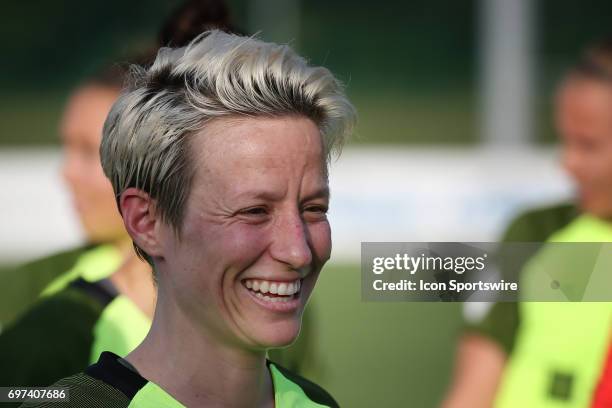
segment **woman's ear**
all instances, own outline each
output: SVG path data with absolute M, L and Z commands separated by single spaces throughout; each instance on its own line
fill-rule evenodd
M 119 203 L 126 230 L 133 240 L 135 244 L 151 256 L 161 256 L 161 246 L 159 240 L 159 224 L 161 221 L 156 210 L 154 200 L 146 193 L 141 190 L 134 188 L 128 188 L 121 194 Z

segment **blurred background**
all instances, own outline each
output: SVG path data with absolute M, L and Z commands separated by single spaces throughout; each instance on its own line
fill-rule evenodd
M 578 3 L 570 0 L 482 0 L 478 1 L 424 0 L 376 2 L 300 0 L 228 0 L 235 24 L 245 33 L 259 32 L 260 38 L 290 44 L 316 64 L 326 65 L 344 82 L 360 116 L 356 135 L 331 172 L 333 198 L 330 215 L 334 237 L 334 254 L 322 277 L 310 311 L 316 318 L 316 361 L 303 373 L 328 389 L 344 407 L 368 407 L 383 401 L 385 406 L 433 407 L 439 402 L 450 378 L 455 339 L 463 318 L 461 304 L 365 303 L 360 300 L 359 258 L 361 241 L 495 241 L 509 220 L 523 209 L 559 201 L 571 196 L 572 187 L 559 166 L 552 123 L 552 98 L 556 82 L 585 45 L 608 33 L 612 2 L 601 0 Z M 151 47 L 162 21 L 181 1 L 175 0 L 35 1 L 28 2 L 4 1 L 0 22 L 2 49 L 0 77 L 0 266 L 5 267 L 75 245 L 85 239 L 58 171 L 62 156 L 57 127 L 68 92 L 103 65 Z

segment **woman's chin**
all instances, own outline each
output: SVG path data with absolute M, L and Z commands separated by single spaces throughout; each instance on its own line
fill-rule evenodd
M 286 347 L 292 344 L 297 338 L 299 334 L 301 322 L 279 322 L 266 325 L 265 330 L 263 330 L 263 326 L 253 329 L 251 336 L 260 345 L 265 349 Z

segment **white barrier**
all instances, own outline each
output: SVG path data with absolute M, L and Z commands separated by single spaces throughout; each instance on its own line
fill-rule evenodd
M 361 147 L 346 149 L 331 171 L 332 198 L 330 212 L 334 242 L 333 262 L 359 262 L 361 241 L 489 241 L 497 238 L 510 218 L 522 209 L 554 202 L 569 197 L 571 192 L 569 182 L 557 165 L 556 155 L 553 150 L 522 150 L 508 151 L 467 148 L 424 149 L 403 147 Z M 60 149 L 15 150 L 0 150 L 0 263 L 17 262 L 78 244 L 84 237 L 70 207 L 69 195 L 59 175 Z

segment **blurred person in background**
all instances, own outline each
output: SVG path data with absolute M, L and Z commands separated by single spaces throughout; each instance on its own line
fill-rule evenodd
M 83 247 L 43 259 L 16 271 L 14 280 L 31 280 L 30 291 L 20 306 L 25 309 L 0 335 L 0 385 L 48 385 L 61 373 L 84 367 L 98 354 L 101 347 L 127 352 L 145 336 L 152 316 L 155 292 L 150 276 L 150 268 L 136 257 L 122 220 L 116 213 L 116 201 L 110 184 L 103 174 L 99 157 L 99 148 L 103 123 L 112 105 L 119 96 L 125 72 L 119 68 L 112 68 L 90 79 L 76 89 L 69 99 L 60 124 L 60 131 L 64 153 L 62 174 L 71 191 L 74 205 L 89 243 Z
M 104 118 L 120 91 L 122 74 L 119 69 L 113 69 L 95 76 L 77 89 L 69 98 L 60 125 L 60 132 L 64 154 L 62 165 L 62 175 L 71 192 L 74 206 L 85 234 L 88 244 L 83 246 L 43 258 L 19 267 L 4 279 L 1 286 L 0 307 L 4 324 L 10 323 L 16 316 L 22 313 L 38 299 L 41 293 L 51 294 L 64 287 L 66 283 L 82 275 L 84 270 L 100 276 L 107 276 L 120 265 L 123 253 L 129 252 L 129 240 L 120 219 L 114 212 L 115 205 L 111 187 L 102 173 L 98 156 L 99 141 Z
M 454 381 L 443 404 L 443 408 L 516 407 L 589 407 L 606 358 L 610 332 L 611 303 L 575 303 L 519 302 L 521 303 L 495 303 L 481 322 L 467 326 L 458 344 Z M 503 242 L 612 242 L 612 38 L 588 47 L 581 61 L 570 70 L 559 86 L 556 101 L 555 124 L 561 139 L 563 166 L 576 184 L 576 202 L 531 211 L 518 217 L 508 228 L 503 238 Z
M 103 349 L 126 354 L 142 340 L 149 329 L 154 307 L 155 293 L 149 265 L 137 258 L 117 208 L 117 202 L 110 183 L 102 171 L 99 154 L 103 123 L 111 107 L 120 94 L 128 70 L 118 64 L 102 70 L 79 86 L 69 97 L 59 126 L 64 154 L 62 174 L 71 192 L 74 205 L 87 239 L 86 245 L 29 263 L 7 274 L 0 287 L 0 307 L 6 329 L 0 334 L 0 385 L 42 386 L 82 369 L 95 360 Z M 184 45 L 206 29 L 217 28 L 232 31 L 228 8 L 222 0 L 193 0 L 184 3 L 168 18 L 159 34 L 158 44 Z M 152 52 L 144 52 L 137 60 L 144 63 L 151 60 Z
M 139 254 L 151 264 L 159 287 L 153 324 L 144 341 L 124 359 L 107 351 L 84 372 L 55 383 L 69 388 L 70 401 L 61 406 L 118 407 L 195 406 L 254 407 L 336 407 L 336 402 L 322 388 L 265 359 L 267 349 L 291 344 L 299 333 L 302 313 L 319 275 L 331 252 L 331 229 L 326 215 L 329 202 L 328 167 L 333 154 L 341 149 L 354 124 L 355 113 L 338 80 L 324 67 L 311 66 L 288 47 L 214 30 L 184 48 L 162 49 L 150 69 L 135 68 L 132 86 L 115 103 L 105 123 L 101 151 L 102 164 L 118 199 L 123 220 Z

